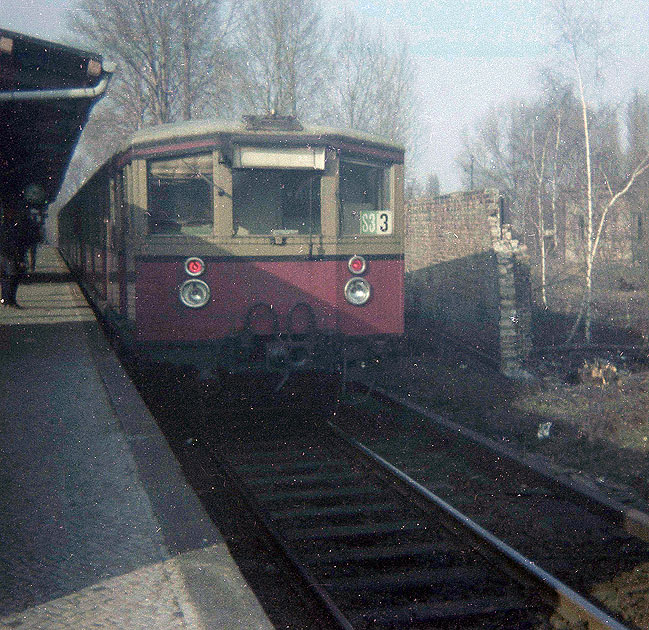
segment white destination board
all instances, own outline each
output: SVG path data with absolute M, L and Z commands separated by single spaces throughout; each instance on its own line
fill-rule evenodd
M 381 235 L 391 235 L 393 232 L 393 212 L 389 211 L 362 211 L 360 215 L 360 234 Z

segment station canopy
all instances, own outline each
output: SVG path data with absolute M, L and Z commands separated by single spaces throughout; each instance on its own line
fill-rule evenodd
M 112 64 L 105 64 L 100 55 L 5 30 L 0 28 L 0 198 L 22 198 L 36 206 L 44 206 L 52 202 L 58 193 L 74 150 L 94 104 L 104 93 L 113 70 Z

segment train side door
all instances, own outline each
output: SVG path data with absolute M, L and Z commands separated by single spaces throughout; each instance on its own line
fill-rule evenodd
M 107 301 L 110 308 L 114 308 L 118 301 L 116 294 L 117 260 L 116 242 L 117 236 L 117 177 L 110 178 L 109 207 L 109 214 L 106 227 L 106 289 Z
M 123 171 L 118 171 L 111 181 L 110 212 L 107 228 L 107 256 L 108 260 L 107 287 L 108 301 L 112 309 L 122 314 L 126 314 L 126 285 L 125 278 L 126 274 L 125 241 L 125 215 L 126 209 Z
M 116 210 L 116 185 L 115 178 L 111 177 L 109 184 L 109 211 L 105 228 L 106 232 L 105 249 L 105 271 L 106 297 L 109 307 L 115 303 L 113 292 L 115 268 L 114 241 L 115 236 Z
M 117 244 L 117 253 L 118 257 L 117 266 L 117 276 L 119 295 L 119 314 L 127 318 L 128 313 L 127 266 L 126 244 L 128 225 L 128 214 L 127 193 L 125 183 L 124 171 L 120 171 L 117 178 L 117 185 L 116 189 L 118 206 L 119 226 Z

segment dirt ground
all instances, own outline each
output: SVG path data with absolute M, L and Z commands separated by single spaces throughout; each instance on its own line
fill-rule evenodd
M 645 265 L 611 265 L 597 265 L 593 283 L 593 347 L 585 350 L 557 349 L 565 340 L 578 308 L 581 291 L 580 277 L 568 271 L 553 274 L 554 282 L 548 294 L 548 309 L 539 319 L 550 325 L 537 327 L 534 340 L 536 351 L 531 357 L 529 368 L 539 381 L 533 386 L 516 388 L 514 407 L 528 416 L 539 416 L 552 424 L 548 438 L 539 440 L 538 448 L 561 465 L 577 468 L 600 484 L 611 486 L 621 485 L 638 494 L 642 501 L 649 500 L 649 378 L 649 278 Z M 597 366 L 611 366 L 613 372 L 597 373 Z M 583 340 L 577 335 L 576 343 Z
M 618 381 L 607 385 L 566 383 L 556 375 L 546 375 L 533 382 L 510 381 L 483 367 L 474 365 L 468 360 L 456 360 L 445 350 L 431 348 L 366 368 L 366 378 L 375 379 L 378 385 L 395 389 L 402 395 L 454 420 L 465 424 L 491 438 L 504 441 L 517 450 L 545 456 L 559 471 L 576 475 L 583 481 L 599 488 L 618 501 L 646 510 L 649 503 L 649 418 L 646 412 L 649 407 L 649 371 L 621 374 Z
M 649 371 L 622 374 L 618 381 L 605 385 L 566 383 L 559 375 L 561 370 L 549 371 L 545 362 L 537 366 L 545 375 L 532 382 L 513 382 L 468 361 L 457 360 L 449 350 L 428 349 L 365 368 L 366 377 L 375 378 L 376 383 L 455 421 L 461 423 L 528 455 L 535 455 L 556 471 L 588 485 L 612 499 L 645 512 L 649 512 L 649 463 L 648 453 L 649 421 L 646 412 L 649 401 Z M 649 630 L 649 564 L 640 564 L 630 571 L 620 573 L 614 580 L 597 584 L 588 595 L 635 627 Z M 557 619 L 556 628 L 568 628 Z
M 568 382 L 565 357 L 543 358 L 528 367 L 535 368 L 537 378 L 532 381 L 512 381 L 468 360 L 458 360 L 450 350 L 433 347 L 365 368 L 366 377 L 374 378 L 377 384 L 395 390 L 414 401 L 524 453 L 540 456 L 556 471 L 587 484 L 617 501 L 649 513 L 649 369 L 620 370 L 617 380 L 605 384 Z M 649 565 L 642 564 L 608 582 L 597 585 L 589 595 L 638 628 L 649 629 Z
M 593 348 L 564 347 L 581 295 L 579 280 L 573 273 L 555 274 L 555 283 L 548 294 L 549 310 L 536 309 L 534 332 L 534 351 L 526 367 L 532 379 L 515 381 L 504 378 L 493 369 L 459 354 L 438 341 L 434 327 L 412 326 L 407 351 L 399 357 L 366 368 L 366 375 L 381 385 L 394 388 L 436 411 L 523 451 L 545 456 L 562 472 L 571 474 L 609 494 L 613 499 L 649 511 L 649 324 L 649 296 L 646 270 L 639 267 L 612 267 L 594 279 L 594 307 Z M 584 364 L 604 366 L 611 365 L 614 371 L 605 372 L 605 378 L 582 378 Z

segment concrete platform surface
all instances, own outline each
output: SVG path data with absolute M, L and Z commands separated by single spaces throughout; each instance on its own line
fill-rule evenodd
M 181 471 L 160 431 L 105 340 L 92 313 L 53 247 L 42 247 L 36 273 L 18 289 L 18 300 L 23 310 L 0 307 L 0 629 L 98 629 L 145 630 L 267 628 L 273 627 L 235 564 L 221 536 L 182 477 Z

